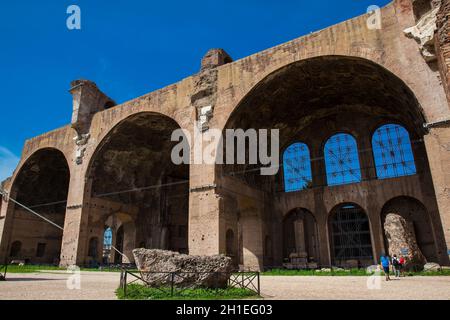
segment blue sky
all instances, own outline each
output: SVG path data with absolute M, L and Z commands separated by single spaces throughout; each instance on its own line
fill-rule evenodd
M 201 58 L 209 48 L 223 47 L 235 60 L 364 13 L 369 5 L 386 5 L 390 0 L 363 0 L 267 1 L 263 0 L 193 1 L 140 1 L 134 0 L 96 1 L 80 0 L 65 1 L 43 0 L 39 1 L 23 0 L 19 1 L 1 1 L 0 6 L 0 92 L 1 98 L 0 135 L 0 180 L 6 178 L 14 168 L 26 139 L 70 123 L 71 111 L 71 97 L 68 91 L 70 82 L 75 79 L 84 78 L 96 82 L 100 88 L 117 102 L 121 103 L 177 81 L 198 71 Z M 82 29 L 69 31 L 66 27 L 66 9 L 71 3 L 81 7 Z

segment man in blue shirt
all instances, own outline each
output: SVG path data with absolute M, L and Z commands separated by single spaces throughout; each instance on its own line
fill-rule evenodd
M 381 254 L 380 263 L 382 268 L 384 272 L 386 277 L 386 281 L 388 281 L 390 280 L 389 273 L 390 260 L 389 256 L 388 256 L 383 253 Z

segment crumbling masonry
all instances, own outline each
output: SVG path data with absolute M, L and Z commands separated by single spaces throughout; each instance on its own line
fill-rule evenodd
M 167 249 L 183 253 L 211 255 L 221 253 L 231 256 L 235 265 L 253 269 L 276 266 L 372 265 L 389 246 L 384 227 L 386 216 L 395 214 L 412 227 L 417 245 L 427 261 L 449 265 L 450 231 L 450 38 L 449 20 L 450 1 L 396 0 L 380 10 L 381 29 L 368 28 L 369 13 L 235 61 L 220 49 L 210 50 L 202 61 L 200 72 L 172 85 L 119 105 L 101 92 L 93 82 L 83 80 L 72 82 L 73 115 L 71 124 L 26 141 L 20 162 L 12 177 L 2 184 L 8 195 L 1 202 L 0 225 L 0 259 L 20 259 L 35 263 L 58 263 L 62 265 L 102 263 L 104 229 L 112 229 L 112 242 L 126 257 L 115 254 L 114 262 L 132 262 L 132 249 L 139 247 Z M 286 190 L 287 175 L 282 167 L 276 176 L 260 176 L 254 165 L 174 165 L 170 157 L 172 148 L 171 133 L 180 127 L 193 135 L 195 121 L 200 122 L 202 131 L 231 128 L 280 129 L 281 160 L 285 150 L 295 142 L 301 142 L 309 151 L 311 175 L 305 188 Z M 386 124 L 404 128 L 409 136 L 408 147 L 414 157 L 414 172 L 381 179 L 374 153 L 372 139 L 376 130 Z M 337 132 L 354 138 L 358 151 L 358 180 L 351 183 L 330 184 L 324 149 L 326 141 Z M 62 231 L 31 215 L 9 200 L 9 196 L 65 227 Z

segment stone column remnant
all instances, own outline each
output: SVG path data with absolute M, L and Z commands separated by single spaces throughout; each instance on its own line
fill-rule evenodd
M 389 213 L 386 217 L 384 225 L 385 234 L 388 242 L 389 254 L 391 257 L 395 254 L 398 258 L 401 254 L 405 257 L 406 261 L 405 267 L 408 269 L 415 268 L 421 268 L 426 264 L 426 260 L 419 248 L 417 244 L 415 234 L 412 228 L 412 225 L 407 222 L 403 217 L 395 213 Z

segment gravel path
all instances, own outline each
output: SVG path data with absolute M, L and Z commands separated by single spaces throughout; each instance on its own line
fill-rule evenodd
M 349 300 L 358 299 L 379 300 L 383 299 L 392 300 L 399 300 L 403 299 L 408 300 L 450 300 L 450 277 L 433 277 L 429 276 L 423 277 L 406 277 L 386 282 L 383 277 L 378 277 L 378 282 L 372 281 L 375 277 L 364 277 L 358 276 L 314 277 L 304 276 L 300 277 L 280 276 L 278 277 L 261 277 L 261 283 L 262 293 L 265 299 L 311 300 L 321 299 L 330 300 Z M 369 282 L 369 287 L 373 289 L 368 289 L 368 282 Z
M 7 281 L 0 283 L 0 300 L 107 300 L 116 299 L 115 291 L 119 285 L 120 277 L 120 273 L 110 272 L 81 272 L 81 285 L 80 290 L 74 289 L 72 290 L 68 289 L 67 284 L 68 279 L 71 275 L 64 272 L 53 272 L 49 273 L 39 272 L 40 273 L 7 274 Z M 73 289 L 73 282 L 71 286 Z
M 369 289 L 367 283 L 368 277 L 329 277 L 321 276 L 317 277 L 301 276 L 297 277 L 291 276 L 263 276 L 261 280 L 262 295 L 266 299 L 293 299 L 297 300 L 320 299 L 402 299 L 414 300 L 437 299 L 450 300 L 450 277 L 408 277 L 386 282 L 381 278 L 379 283 L 369 283 L 374 288 L 379 284 L 382 289 Z M 120 273 L 94 272 L 81 272 L 81 290 L 68 290 L 67 285 L 67 280 L 70 275 L 62 272 L 41 273 L 15 274 L 8 274 L 8 281 L 0 283 L 0 300 L 13 299 L 19 299 L 36 300 L 40 299 L 49 300 L 69 299 L 74 300 L 108 300 L 116 298 L 114 292 L 119 284 Z

